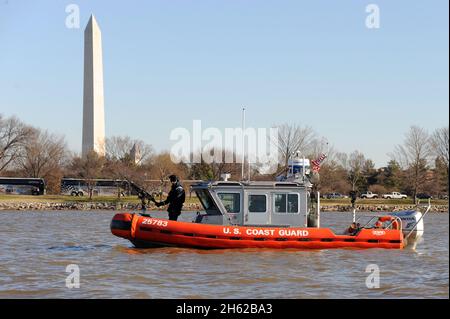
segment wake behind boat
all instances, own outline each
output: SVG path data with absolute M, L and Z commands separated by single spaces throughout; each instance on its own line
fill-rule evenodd
M 116 214 L 111 223 L 111 230 L 114 235 L 129 240 L 137 247 L 153 247 L 170 246 L 211 249 L 236 248 L 286 248 L 309 249 L 347 248 L 386 248 L 401 249 L 409 245 L 414 247 L 423 235 L 424 228 L 423 215 L 420 211 L 406 211 L 387 214 L 383 216 L 374 216 L 351 232 L 340 234 L 334 233 L 331 229 L 320 227 L 320 197 L 318 193 L 311 199 L 312 189 L 309 160 L 297 160 L 290 161 L 288 178 L 284 181 L 272 182 L 234 182 L 230 181 L 210 182 L 202 182 L 192 186 L 203 208 L 191 223 L 172 221 L 127 213 Z

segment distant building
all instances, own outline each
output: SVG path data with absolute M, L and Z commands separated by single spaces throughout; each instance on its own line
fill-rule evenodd
M 103 74 L 101 33 L 100 29 L 94 16 L 92 14 L 86 28 L 84 34 L 84 72 L 83 95 L 83 125 L 82 148 L 82 155 L 84 156 L 94 150 L 98 155 L 105 156 L 105 130 L 104 107 Z
M 130 151 L 130 158 L 132 162 L 136 164 L 140 163 L 141 159 L 142 159 L 141 152 L 139 145 L 135 143 Z

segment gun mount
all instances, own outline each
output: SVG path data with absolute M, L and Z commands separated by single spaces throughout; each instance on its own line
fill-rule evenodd
M 138 197 L 141 201 L 141 209 L 144 214 L 146 212 L 147 206 L 150 202 L 151 201 L 155 203 L 156 204 L 157 203 L 153 195 L 148 192 L 143 188 L 139 186 L 133 182 L 127 180 L 127 182 L 132 189 L 136 192 Z

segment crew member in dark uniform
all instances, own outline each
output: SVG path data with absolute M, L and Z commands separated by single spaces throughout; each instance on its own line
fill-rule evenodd
M 178 217 L 181 213 L 182 208 L 185 201 L 185 193 L 184 189 L 176 175 L 170 175 L 169 179 L 172 185 L 171 189 L 166 200 L 155 204 L 158 207 L 168 205 L 169 220 L 176 221 Z

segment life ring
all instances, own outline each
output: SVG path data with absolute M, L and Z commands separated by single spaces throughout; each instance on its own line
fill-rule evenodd
M 391 222 L 391 226 L 390 228 L 394 230 L 400 230 L 400 224 L 396 218 L 392 216 L 382 216 L 380 217 L 379 217 L 378 221 L 383 223 L 386 222 Z
M 377 222 L 376 224 L 388 222 L 393 222 L 390 224 L 391 226 L 390 228 L 394 230 L 400 230 L 400 224 L 396 218 L 392 216 L 382 216 L 380 217 L 379 217 Z

